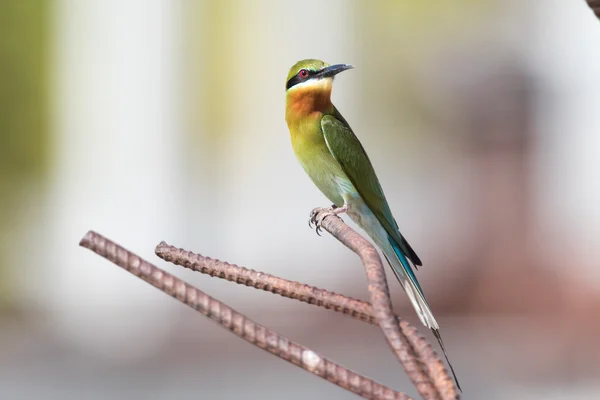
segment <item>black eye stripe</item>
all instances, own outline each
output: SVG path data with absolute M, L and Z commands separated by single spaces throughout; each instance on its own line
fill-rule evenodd
M 310 69 L 302 68 L 308 71 L 308 76 L 304 78 L 300 77 L 299 75 L 300 71 L 289 80 L 286 85 L 286 90 L 291 88 L 292 87 L 309 79 L 314 76 L 318 73 L 318 71 L 308 70 Z

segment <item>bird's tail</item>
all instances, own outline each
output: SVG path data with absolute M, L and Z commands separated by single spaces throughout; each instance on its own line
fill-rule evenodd
M 439 329 L 439 325 L 435 319 L 425 297 L 422 289 L 415 275 L 412 267 L 408 260 L 399 247 L 390 237 L 389 240 L 390 248 L 382 247 L 382 249 L 386 258 L 398 280 L 407 294 L 421 321 L 424 325 L 431 329 Z
M 390 247 L 386 246 L 382 246 L 382 250 L 386 258 L 398 280 L 407 294 L 422 323 L 430 329 L 437 340 L 443 352 L 457 385 L 458 389 L 462 391 L 456 375 L 445 349 L 439 330 L 439 326 L 433 315 L 425 297 L 422 289 L 415 275 L 412 267 L 408 260 L 399 247 L 392 238 L 389 238 Z M 393 254 L 389 249 L 393 250 Z

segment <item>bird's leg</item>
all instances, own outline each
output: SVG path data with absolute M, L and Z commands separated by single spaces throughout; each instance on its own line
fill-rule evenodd
M 329 207 L 320 208 L 316 208 L 311 211 L 309 221 L 309 225 L 312 229 L 312 225 L 314 224 L 316 233 L 320 236 L 321 227 L 322 223 L 326 217 L 331 216 L 338 216 L 338 214 L 344 213 L 349 209 L 345 203 L 342 207 L 339 207 L 334 204 Z

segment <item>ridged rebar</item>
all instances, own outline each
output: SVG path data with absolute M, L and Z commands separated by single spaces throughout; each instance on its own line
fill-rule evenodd
M 363 321 L 378 325 L 380 324 L 371 304 L 335 293 L 297 282 L 291 281 L 229 263 L 203 256 L 171 246 L 163 242 L 155 248 L 155 253 L 166 261 L 206 274 L 274 293 L 287 297 L 337 311 Z M 458 399 L 459 395 L 443 363 L 433 348 L 415 327 L 397 317 L 392 313 L 395 327 L 390 329 L 391 320 L 387 314 L 388 324 L 384 334 L 391 336 L 394 344 L 392 348 L 405 368 L 408 375 L 425 399 L 436 399 L 451 400 Z M 365 265 L 370 265 L 371 274 L 374 268 L 380 268 L 383 275 L 384 273 L 379 256 L 372 245 L 354 231 L 339 218 L 326 218 L 323 224 L 324 228 L 361 257 Z M 386 281 L 382 283 L 380 274 L 369 277 L 380 289 L 369 289 L 370 294 L 374 291 L 381 301 L 388 306 L 388 312 L 392 311 Z M 381 296 L 389 300 L 381 300 Z
M 166 261 L 204 274 L 280 295 L 287 298 L 293 299 L 339 312 L 365 322 L 378 326 L 378 322 L 370 303 L 342 295 L 298 282 L 288 280 L 269 274 L 197 254 L 162 242 L 155 248 L 155 254 Z M 434 383 L 444 400 L 457 398 L 456 391 L 440 357 L 436 353 L 433 347 L 415 327 L 405 320 L 398 318 L 401 331 L 407 338 L 412 349 L 416 354 L 421 368 L 420 375 L 414 379 L 424 379 L 423 374 Z
M 91 250 L 169 295 L 200 312 L 244 340 L 341 387 L 368 399 L 386 399 L 411 400 L 406 394 L 398 392 L 345 368 L 307 348 L 291 341 L 285 337 L 255 322 L 221 302 L 206 294 L 197 288 L 153 265 L 119 245 L 95 232 L 89 231 L 81 241 L 80 245 Z
M 441 399 L 441 396 L 429 378 L 423 375 L 418 360 L 407 339 L 402 333 L 399 326 L 399 322 L 393 311 L 384 268 L 378 253 L 372 244 L 342 222 L 340 218 L 328 217 L 323 221 L 322 226 L 347 247 L 358 255 L 361 259 L 366 272 L 371 306 L 381 329 L 387 341 L 406 371 L 409 377 L 421 395 L 426 399 Z

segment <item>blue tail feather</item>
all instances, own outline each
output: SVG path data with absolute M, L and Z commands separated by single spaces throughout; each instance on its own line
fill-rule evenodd
M 403 268 L 410 280 L 414 283 L 414 287 L 419 291 L 423 301 L 426 307 L 428 307 L 423 291 L 406 256 L 404 254 L 400 248 L 391 237 L 388 237 L 390 243 L 395 253 Z M 462 392 L 457 376 L 451 363 L 442 340 L 440 332 L 438 327 L 431 327 L 432 332 L 436 338 L 442 350 L 458 388 Z
M 395 253 L 402 265 L 407 274 L 411 280 L 415 285 L 423 296 L 425 296 L 422 289 L 411 266 L 409 261 L 400 248 L 391 237 L 387 237 Z

